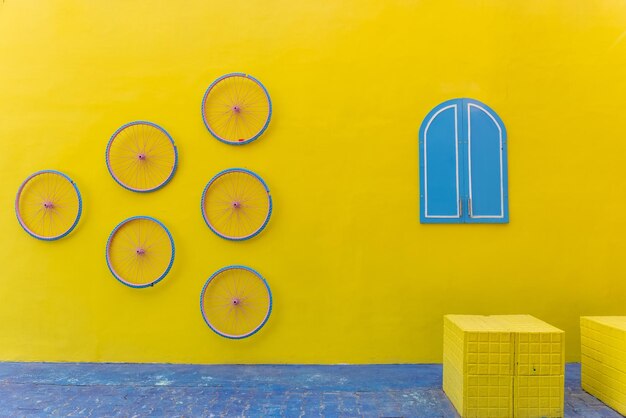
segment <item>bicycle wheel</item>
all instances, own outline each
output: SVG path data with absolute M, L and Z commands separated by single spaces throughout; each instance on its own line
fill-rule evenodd
M 272 108 L 270 97 L 264 86 L 256 79 L 249 75 L 241 73 L 232 73 L 220 77 L 211 84 L 205 93 L 202 104 L 202 115 L 205 125 L 211 134 L 220 141 L 230 144 L 239 145 L 248 143 L 258 138 L 266 129 L 271 118 Z
M 171 137 L 163 128 L 153 123 L 145 121 L 135 121 L 122 126 L 113 134 L 106 148 L 106 162 L 108 170 L 116 182 L 126 189 L 137 192 L 148 192 L 157 190 L 169 182 L 174 175 L 177 165 L 177 150 Z
M 122 283 L 131 287 L 140 288 L 152 286 L 162 280 L 168 273 L 173 263 L 175 251 L 173 239 L 169 231 L 160 221 L 148 216 L 135 216 L 125 220 L 115 227 L 108 239 L 106 249 L 106 262 L 112 274 Z
M 82 201 L 80 193 L 77 187 L 71 179 L 63 173 L 53 170 L 44 170 L 35 173 L 28 177 L 21 185 L 16 196 L 15 209 L 19 223 L 27 233 L 36 238 L 49 241 L 59 239 L 70 233 L 78 223 L 82 212 Z
M 203 192 L 201 205 L 203 218 L 211 230 L 220 237 L 231 240 L 243 240 L 251 238 L 260 233 L 268 223 L 272 210 L 272 202 L 269 190 L 264 181 L 256 174 L 248 170 L 240 168 L 234 168 L 220 172 L 208 183 Z
M 270 315 L 272 307 L 272 295 L 268 284 L 261 275 L 249 267 L 236 265 L 223 268 L 214 273 L 207 281 L 202 289 L 200 301 L 201 313 L 207 325 L 217 334 L 227 338 L 239 339 L 251 336 L 264 326 Z

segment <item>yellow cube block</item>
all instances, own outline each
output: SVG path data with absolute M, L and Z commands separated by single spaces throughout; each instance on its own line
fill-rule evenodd
M 537 417 L 563 417 L 564 405 L 564 375 L 544 376 L 534 375 L 532 376 L 515 376 L 513 384 L 514 392 L 513 397 L 514 401 L 513 416 L 526 418 Z
M 599 399 L 622 414 L 626 415 L 626 317 L 581 317 L 581 363 L 582 367 L 581 382 L 583 389 Z
M 465 315 L 445 315 L 444 321 L 443 389 L 455 407 L 463 417 L 563 417 L 564 379 L 564 332 L 530 315 L 505 315 L 487 316 Z

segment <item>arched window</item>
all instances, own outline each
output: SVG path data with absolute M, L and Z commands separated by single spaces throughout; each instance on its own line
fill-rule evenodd
M 493 110 L 479 101 L 464 98 L 446 101 L 431 110 L 422 123 L 419 135 L 420 179 L 420 219 L 422 223 L 508 223 L 508 211 L 506 132 L 503 122 Z

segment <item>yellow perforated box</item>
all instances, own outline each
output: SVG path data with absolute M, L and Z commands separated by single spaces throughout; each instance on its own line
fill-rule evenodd
M 614 317 L 581 317 L 581 351 L 582 377 L 581 382 L 583 389 L 626 416 L 626 317 Z
M 564 375 L 544 376 L 534 375 L 532 376 L 515 376 L 513 383 L 514 392 L 513 397 L 514 401 L 513 416 L 526 418 L 543 417 L 563 417 L 564 411 Z
M 500 315 L 496 316 L 446 315 L 444 319 L 444 338 L 443 389 L 455 407 L 463 417 L 513 417 L 522 416 L 526 417 L 563 416 L 564 376 L 564 332 L 529 315 Z
M 514 340 L 514 374 L 521 376 L 545 376 L 564 375 L 564 332 L 553 326 L 530 315 L 497 315 L 491 317 L 503 323 L 505 328 L 512 332 Z

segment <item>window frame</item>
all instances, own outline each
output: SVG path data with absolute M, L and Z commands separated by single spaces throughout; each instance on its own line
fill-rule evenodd
M 420 222 L 425 224 L 430 223 L 509 223 L 508 191 L 507 131 L 503 122 L 496 112 L 487 105 L 475 99 L 463 98 L 455 98 L 441 103 L 431 110 L 422 121 L 419 132 L 419 152 L 420 202 Z M 450 215 L 428 214 L 428 190 L 426 186 L 432 184 L 428 179 L 428 131 L 432 123 L 445 111 L 454 107 L 454 136 L 456 169 L 457 207 L 456 214 Z M 472 153 L 472 129 L 471 125 L 472 117 L 472 107 L 477 109 L 488 116 L 498 130 L 500 183 L 500 212 L 496 215 L 487 214 L 475 215 L 472 201 L 475 184 L 472 179 L 472 163 L 477 160 Z M 488 147 L 487 142 L 483 142 L 481 146 Z

